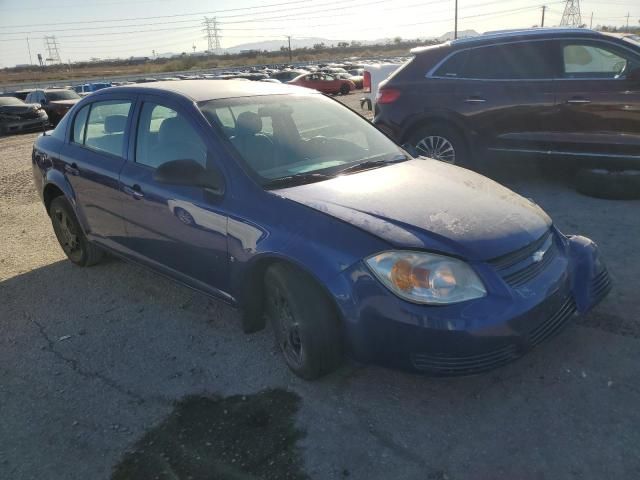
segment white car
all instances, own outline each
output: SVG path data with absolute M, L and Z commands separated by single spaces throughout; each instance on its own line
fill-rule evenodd
M 401 63 L 383 63 L 379 64 L 365 65 L 364 70 L 363 91 L 364 95 L 360 100 L 360 105 L 363 110 L 366 104 L 368 110 L 373 110 L 375 103 L 379 86 L 379 84 L 387 78 L 403 64 Z

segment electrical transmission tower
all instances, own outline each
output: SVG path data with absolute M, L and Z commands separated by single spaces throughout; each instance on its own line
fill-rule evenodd
M 208 51 L 212 53 L 219 53 L 221 47 L 220 42 L 221 36 L 219 31 L 217 22 L 216 17 L 204 17 L 204 23 L 203 21 L 205 36 L 208 42 Z
M 45 58 L 45 62 L 46 61 L 53 64 L 57 64 L 62 63 L 58 47 L 57 41 L 55 36 L 45 36 L 44 39 L 45 47 L 47 51 L 47 58 Z
M 583 25 L 581 16 L 579 0 L 566 0 L 566 2 L 563 14 L 560 25 L 565 26 L 581 27 Z

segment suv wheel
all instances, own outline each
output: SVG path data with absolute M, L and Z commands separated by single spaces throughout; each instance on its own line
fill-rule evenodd
M 446 125 L 435 124 L 423 127 L 411 136 L 409 143 L 413 146 L 420 155 L 438 160 L 455 165 L 464 166 L 469 166 L 470 159 L 468 149 L 465 141 L 461 134 L 454 129 Z

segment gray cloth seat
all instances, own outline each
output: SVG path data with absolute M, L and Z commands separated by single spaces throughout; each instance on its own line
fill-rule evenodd
M 240 153 L 245 161 L 257 172 L 267 170 L 276 166 L 274 160 L 274 144 L 270 137 L 262 133 L 262 120 L 258 114 L 251 112 L 241 112 L 236 119 L 236 133 L 230 140 Z
M 202 141 L 193 128 L 184 118 L 177 116 L 163 120 L 160 126 L 157 137 L 157 142 L 151 149 L 145 163 L 147 165 L 156 167 L 172 160 L 193 160 L 206 167 L 206 151 Z

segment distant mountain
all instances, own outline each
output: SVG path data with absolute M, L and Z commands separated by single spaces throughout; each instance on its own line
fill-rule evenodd
M 472 29 L 466 30 L 458 31 L 458 38 L 472 37 L 480 35 L 478 32 Z M 436 40 L 443 42 L 454 39 L 454 32 L 452 31 L 444 34 L 438 37 L 435 37 Z
M 261 51 L 276 51 L 281 49 L 281 47 L 288 47 L 288 42 L 286 38 L 281 39 L 283 40 L 270 40 L 257 42 L 245 43 L 224 49 L 225 53 L 234 54 L 244 51 L 252 50 Z M 296 39 L 292 38 L 291 43 L 292 49 L 303 48 L 312 48 L 316 44 L 323 43 L 327 46 L 336 45 L 344 40 L 332 40 L 324 38 L 315 38 Z
M 287 38 L 280 40 L 269 40 L 257 42 L 245 43 L 224 49 L 225 53 L 235 54 L 250 50 L 261 51 L 276 51 L 288 46 Z M 345 42 L 350 43 L 350 40 L 343 40 L 329 39 L 318 37 L 312 37 L 301 39 L 291 39 L 291 45 L 292 49 L 303 48 L 312 48 L 316 44 L 324 43 L 327 46 L 336 45 L 341 42 Z M 379 44 L 386 44 L 394 42 L 392 38 L 383 38 L 374 40 L 359 40 L 358 42 L 363 46 Z M 458 32 L 458 38 L 470 37 L 480 35 L 474 30 L 463 30 Z M 446 41 L 454 38 L 453 32 L 449 32 L 439 37 L 429 37 L 439 41 Z

